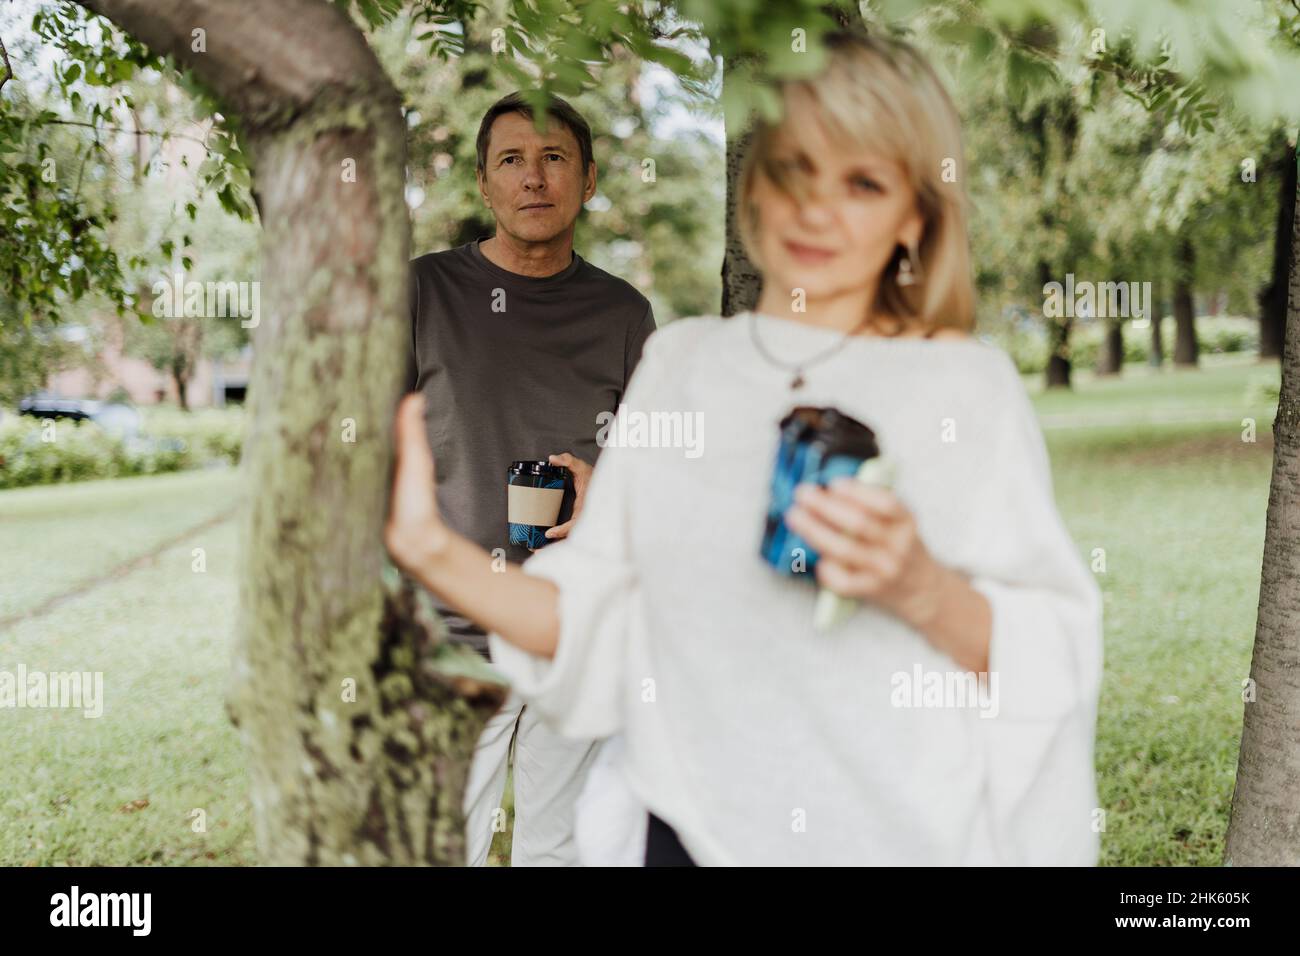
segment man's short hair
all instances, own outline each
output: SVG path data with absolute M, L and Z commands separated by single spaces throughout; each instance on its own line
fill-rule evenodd
M 476 141 L 477 169 L 485 172 L 492 125 L 498 117 L 511 113 L 518 112 L 532 119 L 534 115 L 533 109 L 518 90 L 495 102 L 486 112 L 481 122 Z M 559 97 L 552 95 L 547 106 L 548 115 L 570 130 L 579 144 L 583 176 L 594 159 L 590 126 L 573 106 Z

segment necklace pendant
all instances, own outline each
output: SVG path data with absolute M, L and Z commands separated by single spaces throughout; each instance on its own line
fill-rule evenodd
M 803 375 L 801 371 L 797 371 L 791 381 L 790 386 L 791 390 L 796 390 L 802 388 L 805 383 Z

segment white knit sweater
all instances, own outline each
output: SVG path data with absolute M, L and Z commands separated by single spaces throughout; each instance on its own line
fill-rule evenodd
M 490 635 L 495 664 L 559 732 L 588 739 L 623 734 L 618 767 L 632 794 L 675 828 L 688 851 L 700 864 L 1094 864 L 1099 853 L 1093 746 L 1102 646 L 1100 592 L 1056 512 L 1044 443 L 1016 369 L 1003 352 L 976 340 L 856 338 L 805 373 L 807 385 L 791 393 L 789 373 L 771 365 L 752 344 L 751 321 L 769 353 L 792 363 L 821 353 L 839 341 L 839 334 L 774 317 L 746 315 L 673 321 L 650 338 L 619 413 L 700 412 L 702 454 L 679 448 L 606 446 L 594 472 L 583 512 L 568 540 L 549 546 L 525 563 L 524 571 L 558 584 L 561 634 L 554 661 L 533 657 Z M 813 584 L 777 574 L 758 557 L 781 418 L 796 404 L 831 405 L 869 425 L 897 467 L 895 491 L 915 515 L 922 539 L 938 560 L 968 574 L 992 606 L 991 699 L 979 706 L 923 695 L 960 668 L 896 617 L 867 605 L 827 633 L 813 631 Z

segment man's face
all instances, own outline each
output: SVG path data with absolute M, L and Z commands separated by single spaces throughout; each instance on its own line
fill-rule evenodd
M 596 184 L 595 166 L 583 171 L 580 149 L 576 137 L 567 127 L 548 116 L 548 125 L 541 134 L 536 130 L 533 120 L 522 113 L 514 112 L 497 117 L 491 128 L 484 170 L 477 174 L 481 194 L 492 210 L 499 229 L 524 242 L 545 242 L 553 239 L 572 227 L 584 202 L 594 195 Z

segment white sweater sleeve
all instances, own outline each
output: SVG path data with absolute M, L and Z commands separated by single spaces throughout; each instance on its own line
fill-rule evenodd
M 1009 360 L 1004 360 L 998 399 L 1003 409 L 987 448 L 989 458 L 971 511 L 978 557 L 970 571 L 972 586 L 988 599 L 992 612 L 989 676 L 996 679 L 996 716 L 976 721 L 985 748 L 988 795 L 994 839 L 1006 864 L 1095 864 L 1098 844 L 1093 756 L 1096 710 L 1101 676 L 1102 604 L 1100 591 L 1056 509 L 1044 439 L 1023 386 Z
M 559 734 L 588 739 L 606 737 L 622 729 L 625 654 L 631 630 L 635 626 L 639 596 L 628 540 L 628 510 L 635 485 L 631 477 L 638 449 L 604 445 L 588 487 L 582 511 L 566 539 L 546 546 L 523 563 L 523 572 L 555 582 L 558 589 L 560 634 L 555 657 L 549 661 L 518 649 L 495 633 L 488 635 L 493 665 L 511 681 L 513 687 Z M 617 415 L 652 408 L 664 373 L 664 331 L 649 336 Z

